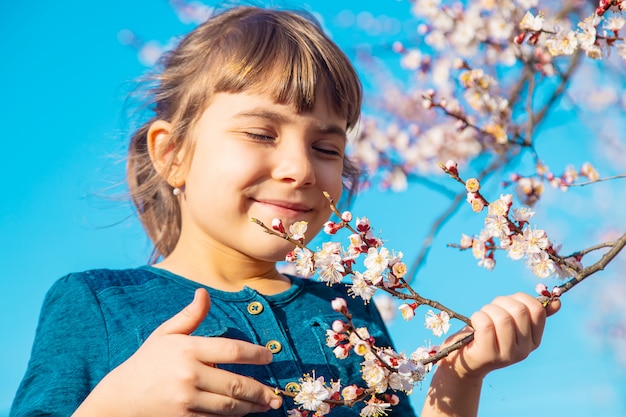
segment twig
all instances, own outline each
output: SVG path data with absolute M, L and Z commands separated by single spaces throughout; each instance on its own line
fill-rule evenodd
M 576 285 L 593 274 L 604 269 L 620 252 L 626 245 L 626 232 L 620 238 L 612 242 L 607 243 L 602 247 L 612 247 L 598 262 L 585 268 L 581 272 L 571 279 L 564 283 L 558 286 L 562 294 L 570 290 Z M 435 363 L 447 356 L 452 352 L 459 349 L 473 340 L 474 333 L 465 336 L 461 339 L 441 350 L 436 354 L 426 359 L 420 361 L 422 364 Z M 552 298 L 544 296 L 540 296 L 536 299 L 542 303 L 545 307 Z M 586 250 L 599 249 L 600 244 L 595 247 L 589 248 Z
M 604 269 L 612 259 L 614 259 L 626 245 L 626 232 L 621 237 L 613 242 L 606 244 L 606 247 L 613 247 L 606 253 L 605 253 L 599 261 L 585 268 L 570 280 L 558 286 L 562 293 L 565 293 L 588 277 L 595 273 Z
M 580 186 L 584 186 L 592 184 L 599 182 L 607 181 L 617 179 L 626 178 L 626 174 L 622 174 L 618 175 L 601 178 L 593 181 L 589 181 L 581 183 L 563 184 L 563 186 L 571 187 Z

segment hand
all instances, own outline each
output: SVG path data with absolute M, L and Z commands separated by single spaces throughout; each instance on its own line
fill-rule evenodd
M 454 352 L 444 360 L 448 365 L 452 365 L 460 377 L 469 377 L 482 378 L 490 371 L 510 365 L 525 359 L 540 344 L 547 316 L 555 313 L 561 307 L 558 300 L 553 301 L 545 308 L 532 296 L 522 293 L 506 297 L 498 297 L 491 303 L 472 315 L 471 320 L 474 331 L 474 340 L 459 350 Z M 461 333 L 469 333 L 471 329 L 464 329 Z M 458 334 L 449 339 L 459 340 Z
M 545 308 L 530 295 L 520 293 L 507 297 L 497 297 L 492 303 L 485 306 L 470 317 L 474 331 L 474 338 L 470 343 L 438 362 L 436 371 L 431 382 L 421 417 L 477 417 L 480 394 L 483 380 L 486 374 L 493 370 L 507 366 L 525 359 L 540 344 L 547 316 L 555 313 L 561 307 L 558 300 L 553 301 Z M 472 332 L 471 328 L 466 328 L 444 341 L 444 346 L 451 343 Z
M 206 290 L 198 288 L 192 303 L 157 328 L 130 358 L 108 374 L 96 387 L 73 416 L 115 415 L 120 416 L 242 416 L 249 413 L 262 412 L 280 407 L 283 401 L 272 389 L 250 378 L 219 369 L 214 365 L 230 363 L 264 365 L 271 362 L 273 356 L 266 348 L 242 341 L 223 338 L 209 338 L 190 335 L 199 325 L 206 316 L 210 307 L 210 299 Z

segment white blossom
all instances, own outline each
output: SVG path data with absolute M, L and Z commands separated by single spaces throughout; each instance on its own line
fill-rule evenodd
M 324 400 L 329 399 L 329 392 L 325 386 L 323 375 L 316 379 L 310 376 L 305 376 L 301 381 L 300 390 L 294 399 L 294 402 L 301 405 L 305 410 L 316 411 L 320 405 L 322 405 Z
M 428 310 L 426 317 L 425 325 L 427 329 L 431 330 L 435 336 L 439 337 L 443 334 L 447 333 L 450 327 L 449 322 L 450 318 L 447 312 L 443 311 L 436 315 L 432 310 Z

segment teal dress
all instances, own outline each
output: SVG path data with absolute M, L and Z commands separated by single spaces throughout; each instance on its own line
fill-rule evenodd
M 143 266 L 135 269 L 119 270 L 94 270 L 67 275 L 56 282 L 46 296 L 41 313 L 29 365 L 13 403 L 10 417 L 33 416 L 70 416 L 102 378 L 132 355 L 156 328 L 191 302 L 196 289 L 203 285 L 161 269 Z M 346 298 L 357 327 L 367 326 L 379 346 L 392 346 L 388 332 L 375 306 L 348 297 L 342 284 L 330 287 L 315 281 L 291 277 L 292 287 L 283 293 L 267 296 L 247 287 L 238 292 L 226 292 L 208 288 L 212 304 L 209 314 L 193 334 L 208 337 L 224 337 L 242 340 L 269 347 L 274 353 L 274 360 L 265 366 L 236 364 L 218 365 L 223 369 L 251 377 L 269 386 L 284 388 L 306 374 L 315 371 L 316 376 L 324 376 L 326 381 L 341 380 L 342 386 L 353 384 L 365 386 L 360 374 L 360 357 L 352 354 L 346 359 L 337 359 L 326 343 L 326 333 L 333 321 L 343 317 L 332 310 L 330 301 L 337 297 Z M 395 416 L 415 416 L 405 395 L 397 393 L 402 402 L 392 410 Z M 295 406 L 290 399 L 285 399 L 283 409 L 249 415 L 284 416 Z M 358 416 L 360 405 L 353 408 L 336 407 L 329 416 Z

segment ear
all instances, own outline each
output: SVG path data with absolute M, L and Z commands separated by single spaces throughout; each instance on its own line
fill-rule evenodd
M 182 154 L 173 155 L 174 147 L 170 140 L 171 134 L 173 129 L 171 123 L 163 120 L 157 120 L 150 125 L 147 135 L 147 146 L 150 157 L 154 167 L 161 177 L 165 179 L 172 187 L 180 187 L 184 182 L 184 178 L 177 176 L 180 165 Z

